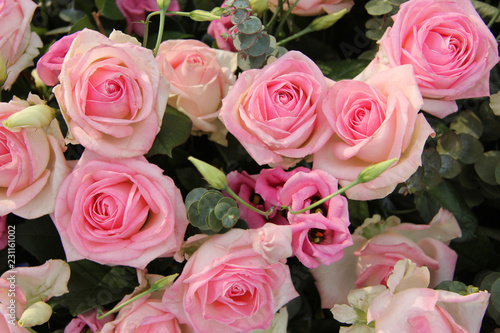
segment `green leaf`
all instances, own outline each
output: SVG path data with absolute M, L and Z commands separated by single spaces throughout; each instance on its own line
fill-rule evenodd
M 221 221 L 225 214 L 226 215 L 229 209 L 233 207 L 227 203 L 221 203 L 219 202 L 214 209 L 215 216 Z
M 246 51 L 247 54 L 253 57 L 257 57 L 265 54 L 269 48 L 270 44 L 270 36 L 267 34 L 261 34 L 253 46 L 252 46 L 247 50 Z
M 195 188 L 188 193 L 185 200 L 185 206 L 188 207 L 194 202 L 200 200 L 202 195 L 209 190 L 205 189 L 206 188 Z
M 85 28 L 87 28 L 93 30 L 97 30 L 96 26 L 91 22 L 88 16 L 84 16 L 84 17 L 75 22 L 69 31 L 69 34 L 82 30 Z
M 438 138 L 436 149 L 439 154 L 445 154 L 449 155 L 455 159 L 458 159 L 461 155 L 463 151 L 463 146 L 462 142 L 459 137 L 455 132 L 451 131 L 447 131 L 442 135 Z
M 259 18 L 255 17 L 256 16 L 251 16 L 246 20 L 242 23 L 238 25 L 238 33 L 247 34 L 255 34 L 260 32 L 263 28 L 263 26 Z
M 266 55 L 255 57 L 250 56 L 241 52 L 238 55 L 238 66 L 243 70 L 247 70 L 252 69 L 259 68 L 263 65 L 266 58 Z
M 500 162 L 500 151 L 489 151 L 484 153 L 482 157 L 474 164 L 474 168 L 481 180 L 488 184 L 493 185 L 497 185 L 496 178 L 496 174 L 495 172 L 497 164 Z
M 371 0 L 365 4 L 365 8 L 370 15 L 374 16 L 383 15 L 388 13 L 392 11 L 392 6 L 388 1 L 384 0 Z
M 199 213 L 198 206 L 199 202 L 195 201 L 190 205 L 189 206 L 187 210 L 188 218 L 191 224 L 196 227 L 202 230 L 207 230 L 208 226 L 206 225 L 205 216 L 204 216 Z
M 481 137 L 483 130 L 483 126 L 479 117 L 470 110 L 466 110 L 461 112 L 454 118 L 449 127 L 453 130 L 458 134 L 465 133 L 469 134 L 478 139 Z
M 157 135 L 150 150 L 147 154 L 147 158 L 158 154 L 167 155 L 172 158 L 172 150 L 186 141 L 189 137 L 191 133 L 192 123 L 189 117 L 169 106 L 167 106 L 162 122 L 161 130 Z
M 472 4 L 473 4 L 476 10 L 483 19 L 490 18 L 491 18 L 495 15 L 498 10 L 498 8 L 489 4 L 488 4 L 483 1 L 472 0 Z M 500 22 L 500 17 L 496 19 L 496 23 Z
M 222 223 L 225 228 L 231 228 L 233 227 L 240 217 L 240 211 L 239 209 L 235 207 L 231 207 L 223 217 L 222 219 Z
M 459 137 L 462 143 L 463 148 L 462 153 L 459 158 L 460 161 L 467 164 L 471 164 L 474 163 L 482 157 L 484 150 L 482 143 L 477 139 L 471 135 L 466 133 L 459 133 Z
M 461 166 L 459 162 L 454 158 L 451 156 L 446 154 L 442 154 L 441 157 L 441 167 L 439 171 L 442 177 L 447 179 L 451 179 L 455 177 L 460 174 L 461 170 Z
M 60 302 L 65 305 L 74 317 L 97 306 L 105 305 L 120 300 L 126 295 L 132 292 L 138 284 L 136 269 L 130 267 L 120 266 L 111 267 L 106 265 L 101 265 L 91 261 L 85 260 L 78 261 L 69 263 L 71 271 L 71 276 L 68 285 L 69 293 L 60 297 Z
M 492 283 L 491 292 L 490 300 L 495 309 L 500 312 L 500 278 L 497 278 L 493 284 Z
M 358 75 L 370 62 L 369 60 L 361 59 L 354 59 L 352 60 L 338 60 L 323 62 L 318 61 L 317 63 L 319 67 L 322 71 L 324 75 L 331 79 L 335 81 L 339 81 L 345 79 L 351 79 Z
M 45 215 L 40 218 L 26 221 L 15 225 L 16 235 L 16 243 L 30 253 L 42 263 L 50 259 L 61 259 L 65 260 L 65 255 L 58 232 L 51 219 L 48 215 Z
M 234 25 L 238 25 L 244 22 L 247 17 L 249 16 L 249 12 L 245 9 L 236 9 L 231 17 L 231 21 Z
M 100 14 L 104 17 L 113 20 L 120 20 L 125 19 L 125 18 L 117 6 L 115 0 L 95 0 L 95 4 L 98 9 Z
M 221 192 L 213 190 L 208 190 L 208 191 L 204 193 L 200 199 L 198 207 L 199 214 L 207 216 L 214 209 L 218 202 L 223 196 Z
M 441 158 L 435 149 L 425 149 L 422 155 L 422 166 L 424 170 L 424 175 L 422 180 L 426 185 L 428 187 L 437 186 L 442 180 L 439 170 L 441 169 Z
M 206 218 L 206 223 L 210 229 L 216 232 L 218 232 L 222 230 L 223 226 L 220 219 L 219 221 L 215 215 L 215 212 L 212 210 L 208 216 Z
M 446 180 L 444 180 L 439 184 L 427 190 L 430 195 L 441 204 L 441 206 L 451 212 L 457 220 L 462 231 L 462 236 L 459 241 L 467 241 L 473 238 L 478 225 L 478 221 L 476 217 L 467 205 L 465 201 L 453 184 Z
M 236 8 L 243 9 L 249 8 L 250 4 L 251 3 L 247 0 L 234 0 L 233 6 Z
M 82 10 L 70 9 L 64 9 L 59 12 L 59 17 L 64 21 L 74 24 L 79 20 L 86 16 L 85 12 L 81 11 Z

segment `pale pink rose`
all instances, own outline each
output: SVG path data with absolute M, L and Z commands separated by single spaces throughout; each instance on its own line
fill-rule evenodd
M 483 317 L 488 305 L 489 293 L 484 291 L 463 296 L 453 292 L 423 288 L 411 288 L 392 294 L 389 289 L 375 297 L 368 308 L 367 317 L 368 322 L 375 321 L 375 332 L 393 333 L 416 332 L 426 332 L 433 333 L 450 332 L 479 333 Z
M 53 86 L 59 83 L 58 77 L 61 71 L 62 64 L 64 60 L 65 56 L 69 49 L 73 41 L 79 33 L 75 31 L 75 33 L 65 36 L 55 42 L 50 46 L 48 50 L 38 61 L 36 65 L 37 74 L 42 81 L 48 86 Z
M 263 211 L 267 211 L 274 205 L 269 202 L 263 196 L 256 192 L 256 182 L 260 175 L 250 175 L 245 171 L 240 172 L 234 171 L 227 174 L 228 185 L 230 189 L 245 201 L 254 207 Z M 278 210 L 267 219 L 262 215 L 242 205 L 238 205 L 240 210 L 240 218 L 247 222 L 247 225 L 252 229 L 262 227 L 265 223 L 270 222 L 277 224 L 288 224 L 287 219 Z
M 490 70 L 499 62 L 498 45 L 495 38 L 476 11 L 470 0 L 412 0 L 401 5 L 398 13 L 393 16 L 394 25 L 389 27 L 379 42 L 380 48 L 378 55 L 370 67 L 394 67 L 405 64 L 413 65 L 419 87 L 424 98 L 423 110 L 441 118 L 457 110 L 456 99 L 480 97 L 489 95 L 489 80 Z
M 301 16 L 315 16 L 325 14 L 330 14 L 338 12 L 344 9 L 349 11 L 354 4 L 353 0 L 299 0 L 295 6 L 292 10 L 293 14 Z M 278 4 L 278 0 L 269 0 L 269 6 L 272 11 L 275 11 Z M 287 10 L 288 6 L 285 1 L 284 5 L 284 9 Z
M 96 333 L 100 332 L 103 327 L 107 322 L 112 321 L 114 316 L 112 315 L 99 320 L 97 318 L 97 309 L 94 309 L 79 315 L 75 318 L 71 320 L 69 324 L 64 328 L 64 333 L 74 333 L 89 332 Z
M 107 265 L 126 265 L 143 269 L 154 258 L 173 256 L 180 248 L 188 222 L 180 193 L 171 178 L 162 174 L 163 170 L 150 163 L 143 156 L 126 159 L 112 159 L 98 155 L 90 151 L 85 151 L 72 173 L 65 179 L 58 193 L 55 211 L 52 217 L 61 237 L 68 261 L 75 261 L 85 258 Z
M 353 244 L 348 226 L 350 225 L 349 218 L 347 199 L 341 195 L 337 195 L 319 206 L 303 213 L 297 214 L 288 213 L 287 216 L 292 229 L 292 250 L 297 257 L 307 268 L 317 268 L 321 263 L 328 265 L 343 257 L 343 249 Z M 299 211 L 337 191 L 338 187 L 337 179 L 322 170 L 314 170 L 309 172 L 300 171 L 296 173 L 287 180 L 279 193 L 280 201 L 282 205 L 290 207 L 291 211 Z
M 259 229 L 232 229 L 227 233 L 214 236 L 205 242 L 189 259 L 181 274 L 171 287 L 166 290 L 163 299 L 164 304 L 181 322 L 189 325 L 197 332 L 219 332 L 223 333 L 232 332 L 248 332 L 254 329 L 266 329 L 271 325 L 274 313 L 292 299 L 298 296 L 292 284 L 289 268 L 285 263 L 285 258 L 276 257 L 267 259 L 268 255 L 285 255 L 292 251 L 275 251 L 255 250 L 259 247 L 253 242 L 263 238 L 251 236 Z M 261 245 L 267 248 L 270 242 L 266 241 Z M 261 256 L 264 251 L 266 256 Z
M 65 149 L 64 142 L 57 120 L 53 120 L 46 129 L 32 128 L 22 128 L 18 131 L 13 132 L 5 128 L 1 123 L 11 115 L 32 105 L 45 103 L 37 96 L 31 94 L 26 101 L 15 98 L 7 103 L 0 103 L 0 203 L 0 216 L 6 216 L 9 212 L 28 219 L 36 218 L 53 212 L 56 194 L 59 186 L 70 170 L 63 153 Z
M 67 140 L 72 143 L 80 143 L 86 148 L 106 156 L 123 158 L 141 155 L 147 153 L 160 129 L 169 91 L 168 83 L 160 72 L 151 50 L 141 47 L 136 40 L 115 30 L 109 38 L 95 31 L 84 29 L 76 37 L 66 55 L 59 77 L 60 83 L 53 90 L 69 129 Z
M 405 65 L 386 70 L 371 77 L 365 82 L 354 80 L 345 80 L 337 82 L 333 85 L 323 103 L 324 112 L 331 127 L 335 133 L 327 144 L 314 155 L 313 168 L 326 171 L 339 179 L 340 186 L 345 186 L 357 178 L 358 174 L 365 168 L 376 163 L 396 158 L 396 162 L 379 177 L 371 181 L 356 186 L 345 193 L 350 199 L 363 200 L 382 198 L 391 193 L 398 183 L 406 181 L 417 169 L 421 164 L 421 155 L 427 137 L 435 134 L 423 115 L 418 113 L 423 102 L 411 65 Z
M 388 218 L 384 223 L 392 226 L 385 228 L 379 217 L 366 220 L 364 224 L 355 231 L 353 235 L 354 245 L 346 249 L 344 256 L 341 260 L 328 266 L 323 265 L 311 271 L 316 280 L 316 284 L 322 299 L 322 307 L 331 308 L 335 303 L 346 303 L 348 290 L 381 284 L 386 284 L 388 278 L 393 272 L 394 266 L 399 260 L 410 259 L 419 267 L 426 266 L 430 272 L 430 286 L 435 287 L 441 282 L 447 280 L 453 280 L 457 254 L 448 247 L 449 242 L 453 239 L 461 236 L 461 230 L 454 216 L 448 211 L 441 209 L 427 226 L 408 223 L 400 223 L 399 219 L 393 216 Z M 368 239 L 361 236 L 366 228 L 372 228 L 371 224 L 375 225 L 372 230 L 382 230 L 382 232 Z
M 143 37 L 145 28 L 144 23 L 140 22 L 146 20 L 146 12 L 154 12 L 159 10 L 158 7 L 157 0 L 116 0 L 116 4 L 117 6 L 124 16 L 127 22 L 127 33 L 134 33 L 139 36 Z M 168 8 L 169 11 L 179 11 L 180 8 L 177 0 L 171 0 L 170 4 Z
M 0 54 L 6 66 L 7 72 L 7 78 L 3 85 L 2 89 L 10 89 L 17 78 L 21 71 L 33 64 L 33 58 L 39 54 L 38 48 L 43 46 L 41 39 L 35 32 L 31 32 L 30 24 L 37 4 L 30 0 L 1 0 L 0 5 Z
M 229 132 L 233 134 L 257 163 L 261 165 L 269 164 L 274 165 L 282 165 L 285 170 L 297 162 L 320 149 L 332 134 L 332 130 L 327 121 L 321 107 L 321 103 L 327 93 L 327 82 L 318 66 L 311 60 L 300 52 L 291 51 L 261 69 L 248 70 L 241 73 L 235 84 L 224 99 L 222 108 L 219 116 Z
M 222 16 L 221 19 L 211 21 L 207 29 L 207 33 L 214 38 L 215 38 L 218 48 L 224 50 L 233 52 L 237 52 L 237 50 L 234 46 L 233 39 L 229 35 L 229 30 L 235 25 L 231 21 L 231 16 Z M 223 34 L 227 34 L 227 39 L 222 36 Z M 235 34 L 237 32 L 237 28 L 234 31 Z
M 161 43 L 156 57 L 161 72 L 170 83 L 171 89 L 168 104 L 188 116 L 192 120 L 194 134 L 209 133 L 211 140 L 227 145 L 226 137 L 227 131 L 218 119 L 222 99 L 226 96 L 229 89 L 234 83 L 236 78 L 233 74 L 237 67 L 237 53 L 220 50 L 216 50 L 197 40 L 184 40 L 168 40 Z
M 7 216 L 0 216 L 0 250 L 2 250 L 7 246 L 8 240 L 8 227 L 6 222 L 7 218 Z

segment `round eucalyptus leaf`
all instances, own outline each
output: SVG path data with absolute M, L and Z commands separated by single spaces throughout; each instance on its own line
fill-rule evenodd
M 441 167 L 439 171 L 442 177 L 447 179 L 451 179 L 459 175 L 462 169 L 460 164 L 455 158 L 451 156 L 446 154 L 442 154 L 441 157 Z
M 233 207 L 224 202 L 220 203 L 218 203 L 214 209 L 215 216 L 220 220 L 224 217 L 230 208 L 232 208 Z
M 488 184 L 492 185 L 496 185 L 497 183 L 495 175 L 495 170 L 497 165 L 500 161 L 500 151 L 489 151 L 484 153 L 480 159 L 473 165 L 477 173 L 481 180 Z
M 188 193 L 185 200 L 185 206 L 188 207 L 194 202 L 200 200 L 202 195 L 206 192 L 207 192 L 207 189 L 203 188 L 195 188 Z
M 210 229 L 216 232 L 219 232 L 221 229 L 222 231 L 223 226 L 221 222 L 215 215 L 214 211 L 211 211 L 209 215 L 206 218 L 206 223 Z
M 228 204 L 232 207 L 237 207 L 237 204 L 235 200 L 229 197 L 222 197 L 218 202 L 218 204 L 224 203 Z
M 208 228 L 205 221 L 205 216 L 203 216 L 199 213 L 198 208 L 198 202 L 194 202 L 187 208 L 188 218 L 189 220 L 192 225 L 201 229 L 204 230 L 208 229 Z
M 239 9 L 235 10 L 231 18 L 231 22 L 235 25 L 238 25 L 245 21 L 249 15 L 249 12 L 245 9 Z
M 480 159 L 483 154 L 484 150 L 482 143 L 478 139 L 471 135 L 466 133 L 459 133 L 459 137 L 462 143 L 463 148 L 462 153 L 459 158 L 460 161 L 467 164 L 471 164 L 475 162 Z
M 449 127 L 453 130 L 458 134 L 463 133 L 469 134 L 478 139 L 480 138 L 483 132 L 483 126 L 480 118 L 473 112 L 469 110 L 466 110 L 459 113 L 452 121 Z
M 238 208 L 233 207 L 228 210 L 226 215 L 224 215 L 222 219 L 222 223 L 225 228 L 232 228 L 237 222 L 240 217 L 240 212 Z
M 256 16 L 252 16 L 240 24 L 238 26 L 238 33 L 245 34 L 254 34 L 258 33 L 263 30 L 263 26 L 259 18 L 255 17 Z
M 244 54 L 240 54 L 238 57 L 238 65 L 242 70 L 246 70 L 259 68 L 264 64 L 266 57 L 265 55 L 260 56 L 258 57 L 254 57 Z
M 463 150 L 463 145 L 461 140 L 459 136 L 453 131 L 447 131 L 442 135 L 438 138 L 436 149 L 439 154 L 446 154 L 452 156 L 454 159 L 458 159 L 461 155 Z
M 365 8 L 370 15 L 374 16 L 383 15 L 388 13 L 392 11 L 392 6 L 388 1 L 384 0 L 371 0 L 365 4 Z
M 497 278 L 493 283 L 491 288 L 490 303 L 491 304 L 493 305 L 496 310 L 500 312 L 500 278 Z
M 270 36 L 267 34 L 261 34 L 257 39 L 254 44 L 253 46 L 252 46 L 247 50 L 246 51 L 249 56 L 254 57 L 265 55 L 265 54 L 269 48 L 270 44 Z
M 235 7 L 239 9 L 245 9 L 250 7 L 250 3 L 249 0 L 234 0 L 233 5 Z
M 222 193 L 219 192 L 214 190 L 210 190 L 205 193 L 202 196 L 199 201 L 198 208 L 199 211 L 201 215 L 208 215 L 214 208 L 217 204 L 218 201 L 223 197 Z
M 253 46 L 258 38 L 260 34 L 243 35 L 245 34 L 237 34 L 234 40 L 233 39 L 233 44 L 237 50 L 245 50 Z

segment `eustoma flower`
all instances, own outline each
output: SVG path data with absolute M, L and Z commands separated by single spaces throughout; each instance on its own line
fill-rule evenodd
M 300 52 L 291 51 L 263 68 L 245 71 L 238 78 L 235 84 L 224 99 L 223 104 L 219 117 L 227 128 L 238 140 L 258 164 L 262 165 L 269 164 L 276 165 L 281 164 L 285 170 L 301 159 L 317 151 L 331 135 L 331 130 L 321 109 L 321 102 L 327 92 L 326 80 L 321 71 L 315 63 Z
M 69 129 L 67 140 L 73 143 L 80 143 L 86 148 L 111 157 L 131 157 L 145 154 L 151 147 L 157 133 L 159 132 L 168 97 L 169 89 L 168 83 L 159 71 L 158 66 L 151 51 L 140 46 L 136 40 L 117 31 L 112 32 L 110 39 L 95 31 L 83 29 L 73 41 L 63 63 L 59 77 L 60 83 L 53 90 Z
M 290 232 L 286 233 L 281 229 L 289 227 L 269 225 L 267 230 L 257 229 L 246 230 L 233 229 L 224 234 L 216 235 L 205 242 L 188 260 L 180 276 L 164 294 L 163 301 L 166 306 L 182 323 L 186 323 L 200 333 L 217 331 L 222 333 L 233 332 L 248 332 L 254 329 L 268 329 L 273 319 L 273 314 L 289 301 L 298 295 L 293 286 L 288 266 L 284 262 L 286 257 L 291 256 L 290 239 Z
M 61 237 L 68 261 L 73 261 L 85 258 L 104 264 L 113 265 L 128 265 L 134 267 L 143 268 L 152 260 L 158 257 L 172 256 L 180 247 L 188 223 L 181 195 L 171 178 L 163 175 L 161 169 L 150 163 L 143 157 L 124 159 L 111 159 L 100 156 L 90 151 L 85 151 L 72 173 L 64 181 L 59 191 L 53 219 Z
M 313 168 L 326 171 L 339 179 L 340 185 L 345 186 L 356 179 L 361 170 L 373 164 L 396 158 L 397 162 L 376 179 L 356 186 L 345 193 L 349 198 L 357 200 L 367 200 L 381 198 L 392 192 L 398 183 L 406 181 L 417 169 L 421 162 L 421 155 L 426 139 L 434 133 L 423 114 L 418 114 L 423 101 L 411 66 L 405 65 L 377 73 L 365 82 L 354 80 L 344 80 L 334 83 L 323 102 L 323 108 L 329 124 L 335 133 L 330 140 L 321 150 L 314 154 Z
M 383 68 L 409 64 L 413 66 L 419 87 L 424 98 L 423 110 L 441 118 L 457 110 L 456 99 L 489 96 L 489 80 L 490 70 L 499 61 L 497 41 L 476 11 L 472 3 L 468 0 L 412 0 L 402 4 L 397 14 L 393 16 L 394 25 L 389 27 L 379 42 L 380 46 L 378 54 L 373 63 L 369 65 L 364 75 L 369 77 L 373 71 L 377 71 Z

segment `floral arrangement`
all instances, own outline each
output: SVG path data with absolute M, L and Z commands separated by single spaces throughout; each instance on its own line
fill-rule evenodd
M 499 70 L 500 2 L 483 0 L 372 0 L 365 2 L 346 0 L 143 0 L 0 0 L 0 287 L 0 331 L 85 333 L 134 332 L 292 332 L 498 332 L 500 328 L 500 210 L 500 74 Z

